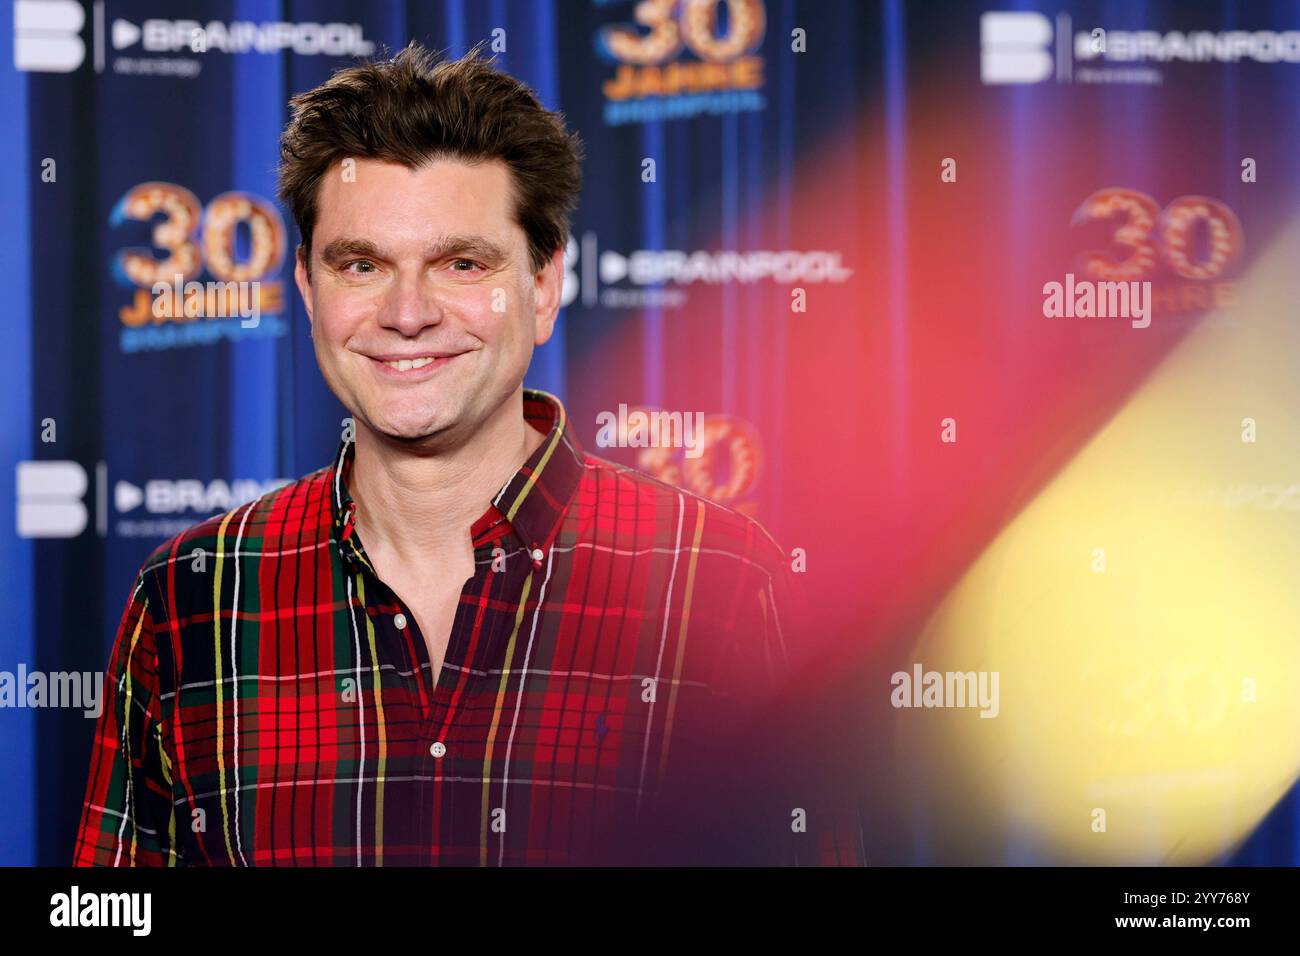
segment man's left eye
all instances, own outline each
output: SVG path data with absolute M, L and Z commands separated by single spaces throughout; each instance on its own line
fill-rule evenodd
M 482 268 L 480 264 L 471 260 L 459 259 L 454 261 L 453 265 L 456 271 L 468 271 L 465 269 L 459 267 L 463 266 L 467 266 L 472 269 Z

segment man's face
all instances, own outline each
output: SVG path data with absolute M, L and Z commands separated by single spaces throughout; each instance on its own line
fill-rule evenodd
M 327 384 L 358 422 L 381 434 L 404 440 L 433 435 L 457 445 L 475 432 L 520 386 L 534 347 L 545 343 L 552 333 L 562 285 L 561 250 L 534 276 L 530 265 L 526 234 L 514 220 L 510 171 L 497 159 L 475 164 L 453 160 L 439 161 L 416 170 L 385 161 L 359 159 L 346 181 L 340 163 L 331 168 L 319 186 L 310 283 L 300 254 L 294 275 L 312 323 L 316 355 Z

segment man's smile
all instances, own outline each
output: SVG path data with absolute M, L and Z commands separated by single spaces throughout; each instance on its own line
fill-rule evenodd
M 383 378 L 404 381 L 417 381 L 428 377 L 463 353 L 449 353 L 435 352 L 424 354 L 367 356 L 371 364 Z

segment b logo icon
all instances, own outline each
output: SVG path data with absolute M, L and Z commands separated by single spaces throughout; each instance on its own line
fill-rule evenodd
M 85 14 L 82 5 L 74 0 L 16 0 L 14 7 L 14 65 L 18 71 L 45 72 L 72 72 L 84 62 L 85 46 L 79 34 L 85 22 Z
M 570 235 L 567 240 L 563 260 L 563 282 L 560 306 L 567 306 L 577 297 L 579 290 L 579 279 L 575 269 L 578 258 L 578 245 L 574 237 Z
M 87 525 L 88 513 L 83 500 L 88 486 L 87 473 L 81 465 L 73 461 L 22 461 L 17 464 L 16 479 L 17 507 L 16 523 L 18 536 L 25 538 L 69 538 L 80 534 Z
M 1047 79 L 1053 72 L 1053 59 L 1047 51 L 1052 41 L 1052 24 L 1045 15 L 1034 12 L 992 12 L 981 15 L 981 81 L 986 84 L 1036 83 Z

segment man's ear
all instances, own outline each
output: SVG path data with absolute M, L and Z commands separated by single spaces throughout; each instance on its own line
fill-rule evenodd
M 553 252 L 549 260 L 535 276 L 535 345 L 540 346 L 546 343 L 552 336 L 560 305 L 563 290 L 564 274 L 563 264 L 564 250 L 562 246 Z
M 312 291 L 309 278 L 307 274 L 305 255 L 303 246 L 301 244 L 297 247 L 294 276 L 296 284 L 302 298 L 310 322 L 313 318 L 313 310 Z

